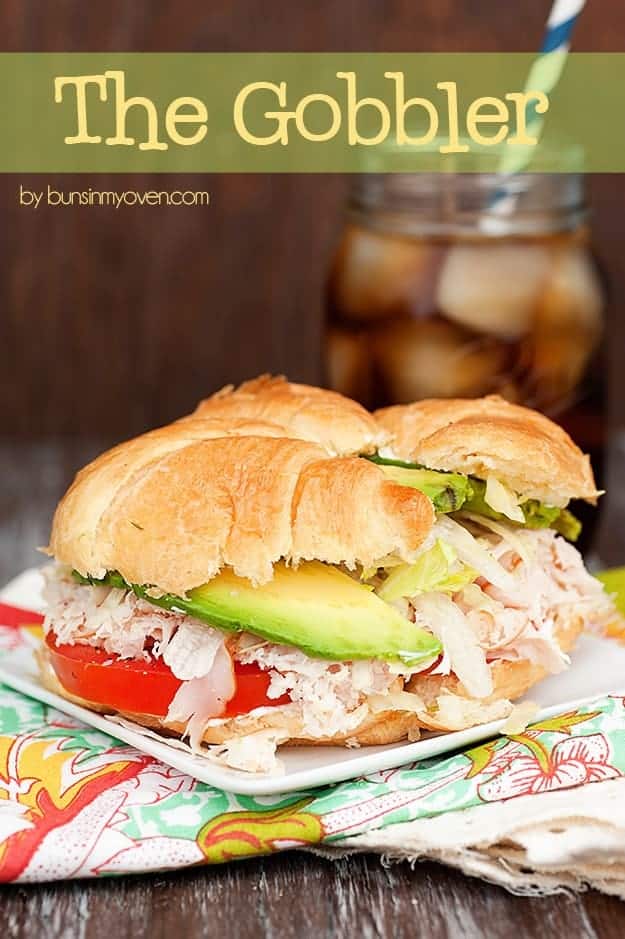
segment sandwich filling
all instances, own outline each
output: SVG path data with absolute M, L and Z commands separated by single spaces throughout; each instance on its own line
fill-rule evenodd
M 319 562 L 305 562 L 298 568 L 277 567 L 273 585 L 243 590 L 226 579 L 225 586 L 199 588 L 186 598 L 172 598 L 151 587 L 130 586 L 115 572 L 100 582 L 89 582 L 56 564 L 48 570 L 46 631 L 50 663 L 65 691 L 105 710 L 152 718 L 184 735 L 196 750 L 210 730 L 220 730 L 220 759 L 242 770 L 271 770 L 277 744 L 288 738 L 326 739 L 338 736 L 349 744 L 359 727 L 382 712 L 409 711 L 428 727 L 440 720 L 454 729 L 508 715 L 512 703 L 495 695 L 495 668 L 501 662 L 530 662 L 551 673 L 563 669 L 569 660 L 558 638 L 574 621 L 578 628 L 601 628 L 613 615 L 613 608 L 601 585 L 585 569 L 580 555 L 554 528 L 529 525 L 514 508 L 515 498 L 495 484 L 484 484 L 491 511 L 480 513 L 472 495 L 449 514 L 440 513 L 430 534 L 410 564 L 385 557 L 374 570 L 339 571 Z M 455 676 L 462 687 L 426 699 L 418 690 L 425 675 Z M 338 592 L 323 606 L 310 599 L 310 584 L 331 573 Z M 264 617 L 253 613 L 262 600 L 269 612 Z M 227 605 L 238 604 L 236 623 Z
M 388 449 L 366 458 L 379 465 L 385 475 L 402 485 L 418 489 L 430 498 L 437 513 L 472 512 L 491 519 L 509 522 L 532 529 L 552 528 L 574 543 L 581 533 L 581 523 L 565 506 L 549 505 L 512 490 L 492 475 L 482 479 L 460 473 L 433 469 L 396 459 L 392 451 Z

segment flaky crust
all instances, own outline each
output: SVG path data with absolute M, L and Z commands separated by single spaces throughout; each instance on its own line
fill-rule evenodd
M 274 429 L 270 425 L 266 436 L 223 436 L 223 427 L 217 432 L 212 421 L 197 419 L 168 426 L 116 447 L 81 471 L 55 513 L 49 550 L 59 562 L 70 565 L 83 574 L 101 578 L 107 570 L 118 570 L 129 583 L 149 584 L 179 595 L 211 579 L 225 566 L 257 585 L 272 579 L 274 563 L 283 558 L 293 563 L 314 559 L 334 564 L 373 566 L 390 553 L 410 561 L 435 521 L 431 503 L 421 492 L 392 483 L 375 464 L 357 457 L 332 458 L 319 444 L 273 436 Z
M 350 455 L 373 452 L 386 442 L 388 434 L 361 405 L 339 393 L 311 386 L 289 382 L 281 376 L 262 375 L 235 388 L 230 384 L 199 404 L 192 416 L 212 417 L 216 416 L 228 419 L 254 419 L 267 420 L 280 425 L 288 432 L 284 435 L 318 443 L 332 455 Z
M 104 572 L 98 560 L 98 547 L 96 533 L 98 523 L 108 506 L 133 476 L 145 466 L 197 441 L 241 435 L 283 437 L 283 429 L 268 422 L 232 421 L 216 418 L 193 418 L 162 427 L 120 444 L 101 455 L 80 471 L 59 506 L 54 520 L 49 552 L 71 564 L 82 572 L 102 576 Z
M 377 411 L 375 416 L 381 426 L 391 434 L 390 451 L 400 459 L 420 463 L 430 468 L 466 473 L 485 479 L 491 473 L 517 492 L 553 505 L 564 506 L 570 499 L 579 498 L 594 501 L 598 494 L 588 456 L 582 453 L 563 429 L 539 412 L 512 404 L 495 395 L 477 399 L 429 399 L 407 405 L 394 406 Z

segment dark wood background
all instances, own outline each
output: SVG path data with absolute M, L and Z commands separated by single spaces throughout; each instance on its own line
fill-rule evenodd
M 320 380 L 321 294 L 328 261 L 339 231 L 348 180 L 338 176 L 184 176 L 184 188 L 210 189 L 213 204 L 208 208 L 18 208 L 17 185 L 114 188 L 177 187 L 181 178 L 7 177 L 0 178 L 0 413 L 3 432 L 33 435 L 66 433 L 126 436 L 178 416 L 216 387 L 266 370 L 284 372 L 299 380 Z M 0 47 L 6 50 L 85 51 L 128 50 L 536 50 L 551 0 L 297 0 L 232 0 L 222 3 L 175 0 L 110 0 L 93 4 L 71 0 L 0 0 Z M 591 179 L 595 242 L 612 282 L 614 314 L 625 296 L 620 230 L 625 208 L 625 181 L 617 176 Z M 587 5 L 574 40 L 577 50 L 617 50 L 625 48 L 625 6 L 618 0 L 595 0 Z M 624 326 L 615 345 L 623 347 Z
M 110 187 L 178 186 L 182 179 L 0 178 L 0 435 L 0 547 L 0 581 L 35 561 L 34 546 L 45 542 L 51 511 L 75 469 L 108 442 L 177 416 L 217 386 L 266 370 L 285 371 L 302 381 L 320 378 L 321 291 L 328 260 L 339 229 L 348 180 L 324 176 L 226 176 L 184 178 L 185 188 L 209 188 L 213 199 L 210 209 L 41 209 L 35 214 L 16 206 L 18 183 Z M 187 873 L 37 887 L 0 887 L 0 934 L 9 937 L 210 936 L 333 937 L 537 937 L 543 935 L 616 938 L 625 935 L 625 914 L 619 901 L 591 893 L 583 897 L 520 899 L 432 864 L 383 869 L 377 857 L 361 857 L 335 864 L 313 857 L 287 855 Z M 220 3 L 195 0 L 0 0 L 0 48 L 6 51 L 205 50 L 535 50 L 551 0 L 234 0 Z M 625 267 L 621 261 L 625 178 L 607 177 L 590 180 L 596 245 L 612 284 L 610 313 L 613 415 L 625 423 L 625 396 L 617 380 L 625 327 L 620 311 L 625 293 Z M 575 49 L 617 51 L 625 49 L 625 7 L 620 0 L 590 0 L 575 37 Z

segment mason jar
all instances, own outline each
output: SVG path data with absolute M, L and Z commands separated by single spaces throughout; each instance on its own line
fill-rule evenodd
M 523 174 L 509 181 L 502 201 L 502 177 L 494 174 L 391 174 L 355 176 L 344 230 L 332 261 L 327 286 L 325 361 L 327 384 L 373 408 L 431 397 L 472 397 L 496 393 L 509 400 L 536 408 L 563 424 L 584 450 L 591 453 L 596 470 L 601 477 L 604 424 L 604 372 L 601 361 L 605 293 L 591 250 L 582 174 Z

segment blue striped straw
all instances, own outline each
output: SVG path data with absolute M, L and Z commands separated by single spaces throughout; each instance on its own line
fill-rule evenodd
M 555 0 L 546 24 L 546 31 L 540 51 L 530 70 L 525 86 L 525 91 L 541 91 L 548 95 L 556 85 L 565 66 L 573 29 L 587 0 Z M 533 148 L 519 148 L 516 153 L 510 148 L 500 165 L 500 171 L 504 176 L 501 187 L 494 195 L 488 207 L 488 214 L 492 218 L 484 217 L 482 227 L 486 229 L 497 220 L 491 216 L 504 216 L 511 213 L 516 205 L 518 193 L 511 191 L 510 183 L 515 174 L 521 172 L 531 159 Z M 536 112 L 533 104 L 528 107 L 526 124 L 529 135 L 539 139 L 545 118 Z
M 540 51 L 543 54 L 558 50 L 563 51 L 569 49 L 571 34 L 577 19 L 585 4 L 585 0 L 555 0 L 547 22 L 543 44 Z

